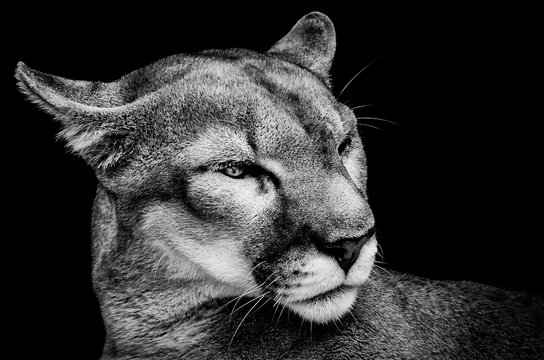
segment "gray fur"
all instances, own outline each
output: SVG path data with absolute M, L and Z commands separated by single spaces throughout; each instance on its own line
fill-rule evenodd
M 289 33 L 264 54 L 242 49 L 212 50 L 193 55 L 183 54 L 168 57 L 110 83 L 75 81 L 35 71 L 20 63 L 15 74 L 21 91 L 62 124 L 61 138 L 95 170 L 99 183 L 93 211 L 93 280 L 107 332 L 102 359 L 493 359 L 544 359 L 544 302 L 541 296 L 514 292 L 468 282 L 443 282 L 376 270 L 360 288 L 352 312 L 326 324 L 309 323 L 290 311 L 275 307 L 273 301 L 244 297 L 237 303 L 229 301 L 238 294 L 233 287 L 211 275 L 177 249 L 178 243 L 167 236 L 166 228 L 196 233 L 198 247 L 212 241 L 228 232 L 241 231 L 249 239 L 241 251 L 255 266 L 257 254 L 271 260 L 287 248 L 298 247 L 301 254 L 312 247 L 305 235 L 309 225 L 318 237 L 331 237 L 330 229 L 345 231 L 370 228 L 373 218 L 366 204 L 366 164 L 359 137 L 353 134 L 358 172 L 342 175 L 354 179 L 348 190 L 361 195 L 357 214 L 342 214 L 324 200 L 323 192 L 330 184 L 339 165 L 328 149 L 330 138 L 322 123 L 329 116 L 351 117 L 330 93 L 328 75 L 335 49 L 335 36 L 332 22 L 323 14 L 313 13 L 301 19 Z M 292 176 L 282 183 L 286 201 L 251 228 L 241 212 L 227 206 L 228 196 L 220 202 L 192 197 L 192 192 L 204 191 L 193 183 L 200 173 L 189 168 L 192 160 L 182 156 L 204 132 L 227 126 L 233 132 L 241 132 L 270 154 L 274 154 Z M 258 282 L 264 283 L 271 270 L 265 266 L 252 273 Z M 263 181 L 259 194 L 269 194 L 271 184 Z M 267 149 L 258 144 L 258 138 L 271 139 Z M 349 198 L 337 198 L 341 205 L 354 206 Z M 329 103 L 321 113 L 315 105 Z M 281 219 L 280 230 L 271 219 Z M 275 265 L 290 265 L 280 258 Z M 151 220 L 153 212 L 165 215 Z M 294 137 L 294 129 L 306 135 Z
M 314 12 L 305 16 L 305 17 L 298 21 L 288 34 L 271 47 L 268 52 L 272 54 L 276 54 L 282 58 L 296 63 L 313 71 L 323 77 L 324 81 L 329 82 L 329 74 L 336 48 L 335 30 L 332 22 L 326 17 L 319 13 Z

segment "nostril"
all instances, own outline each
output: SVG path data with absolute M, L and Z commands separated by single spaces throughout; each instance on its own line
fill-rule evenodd
M 327 253 L 333 257 L 339 262 L 343 262 L 344 261 L 350 257 L 349 250 L 343 247 L 328 247 L 326 246 L 324 250 Z
M 353 238 L 344 238 L 331 243 L 323 243 L 319 244 L 319 248 L 325 253 L 335 258 L 342 269 L 347 273 L 351 267 L 356 261 L 362 248 L 375 233 L 375 228 L 373 227 L 368 230 L 366 234 L 362 236 Z

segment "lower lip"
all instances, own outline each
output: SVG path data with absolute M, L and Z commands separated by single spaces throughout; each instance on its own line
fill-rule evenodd
M 354 286 L 348 286 L 342 285 L 326 292 L 322 293 L 306 299 L 294 301 L 294 303 L 309 303 L 319 301 L 323 301 L 340 292 L 348 291 L 357 288 Z

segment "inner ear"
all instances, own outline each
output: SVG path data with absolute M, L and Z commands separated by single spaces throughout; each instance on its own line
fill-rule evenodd
M 113 168 L 127 152 L 128 130 L 134 127 L 130 123 L 131 115 L 138 106 L 129 104 L 117 105 L 122 103 L 121 96 L 117 92 L 118 86 L 113 83 L 100 83 L 71 80 L 37 71 L 27 67 L 24 63 L 19 63 L 15 75 L 18 81 L 19 89 L 34 103 L 61 123 L 62 129 L 58 136 L 66 141 L 69 149 L 84 158 L 90 166 L 97 170 L 105 170 Z
M 130 151 L 134 151 L 133 146 L 130 142 L 130 137 L 128 132 L 120 129 L 101 129 L 87 130 L 81 127 L 71 126 L 61 131 L 58 136 L 67 142 L 68 148 L 80 156 L 95 170 L 106 171 L 121 165 L 122 159 L 127 157 L 127 155 Z
M 329 72 L 332 65 L 336 47 L 336 37 L 334 27 L 332 21 L 325 15 L 319 12 L 312 12 L 299 20 L 287 35 L 286 35 L 271 47 L 268 51 L 269 54 L 273 54 L 308 69 L 322 77 L 329 84 Z

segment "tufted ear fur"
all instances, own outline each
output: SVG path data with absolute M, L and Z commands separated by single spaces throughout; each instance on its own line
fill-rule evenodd
M 291 30 L 291 31 L 269 49 L 268 53 L 277 55 L 308 69 L 319 75 L 328 83 L 329 79 L 329 73 L 332 63 L 336 47 L 336 39 L 334 27 L 332 21 L 325 15 L 319 12 L 312 12 L 300 19 Z
M 120 162 L 126 146 L 126 139 L 131 127 L 123 121 L 127 118 L 128 107 L 123 105 L 122 96 L 117 92 L 118 85 L 114 83 L 107 83 L 76 81 L 40 72 L 27 67 L 24 63 L 20 62 L 17 67 L 15 76 L 18 81 L 19 88 L 28 98 L 46 112 L 54 116 L 62 125 L 62 129 L 58 136 L 66 140 L 69 148 L 84 158 L 88 164 L 96 170 L 104 171 L 110 169 Z

